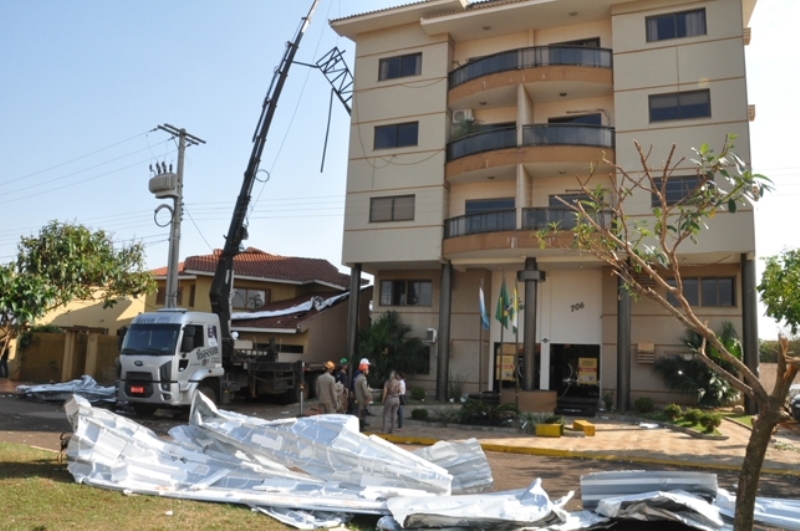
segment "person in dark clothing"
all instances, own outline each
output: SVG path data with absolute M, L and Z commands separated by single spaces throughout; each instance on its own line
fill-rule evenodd
M 353 409 L 354 395 L 353 391 L 351 389 L 350 381 L 348 377 L 349 361 L 347 358 L 341 358 L 338 369 L 335 374 L 336 383 L 341 384 L 342 388 L 342 394 L 339 412 L 351 414 Z

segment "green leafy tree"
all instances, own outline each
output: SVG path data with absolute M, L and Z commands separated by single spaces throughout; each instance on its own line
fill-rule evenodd
M 635 142 L 641 163 L 641 171 L 630 172 L 607 160 L 602 161 L 614 168 L 617 177 L 605 188 L 601 186 L 589 189 L 587 180 L 578 180 L 583 199 L 577 203 L 561 202 L 577 216 L 575 226 L 571 231 L 571 247 L 591 254 L 608 265 L 633 297 L 647 297 L 656 301 L 682 324 L 703 337 L 697 357 L 739 391 L 753 398 L 759 409 L 758 420 L 754 424 L 738 483 L 734 528 L 744 530 L 752 529 L 754 508 L 761 468 L 772 433 L 777 424 L 789 418 L 785 405 L 789 385 L 797 372 L 800 359 L 786 360 L 788 342 L 782 338 L 778 361 L 778 378 L 771 394 L 766 391 L 755 373 L 730 351 L 704 320 L 697 316 L 684 296 L 678 251 L 682 244 L 696 243 L 708 220 L 717 215 L 736 212 L 739 206 L 757 200 L 771 188 L 771 182 L 764 176 L 753 173 L 733 151 L 733 136 L 728 136 L 718 156 L 706 144 L 695 150 L 698 185 L 677 202 L 667 201 L 668 181 L 684 160 L 674 161 L 676 146 L 672 148 L 665 162 L 657 168 L 650 167 L 649 155 Z M 772 313 L 796 324 L 800 318 L 800 302 L 769 296 L 776 280 L 766 275 L 762 297 Z M 625 215 L 627 204 L 634 194 L 654 197 L 656 205 L 647 217 Z M 541 245 L 558 240 L 552 232 L 545 230 L 537 233 Z M 736 372 L 727 370 L 709 355 L 709 346 L 716 350 L 720 359 L 729 364 Z M 786 303 L 774 307 L 775 300 Z
M 726 379 L 710 368 L 696 355 L 686 359 L 680 355 L 659 357 L 654 364 L 653 370 L 660 375 L 669 389 L 685 394 L 692 394 L 695 399 L 695 405 L 713 407 L 727 405 L 739 399 L 741 395 Z M 740 360 L 742 356 L 742 347 L 732 323 L 726 321 L 717 335 L 728 351 Z M 683 344 L 687 346 L 693 354 L 699 354 L 699 350 L 703 345 L 703 337 L 688 328 L 682 339 Z M 709 346 L 706 351 L 709 357 L 732 374 L 736 373 L 736 369 L 722 358 L 713 346 Z
M 21 237 L 16 261 L 0 266 L 0 347 L 5 347 L 18 333 L 49 312 L 74 300 L 101 301 L 104 308 L 113 306 L 118 299 L 153 292 L 156 282 L 145 268 L 143 244 L 139 243 L 118 246 L 106 232 L 100 230 L 93 231 L 81 225 L 52 221 L 35 236 Z
M 368 381 L 372 387 L 381 387 L 392 370 L 409 374 L 414 374 L 420 371 L 428 362 L 428 348 L 419 337 L 411 337 L 412 327 L 404 323 L 397 312 L 390 311 L 380 316 L 373 324 L 359 330 L 357 337 L 358 351 L 361 357 L 367 357 L 370 361 L 370 371 Z
M 452 132 L 452 139 L 455 140 L 462 138 L 481 132 L 482 128 L 482 122 L 471 118 L 459 120 L 453 127 Z
M 800 274 L 800 250 L 786 250 L 779 255 L 765 258 L 766 264 L 761 283 L 756 286 L 767 309 L 767 315 L 788 326 L 792 335 L 796 335 L 800 326 Z

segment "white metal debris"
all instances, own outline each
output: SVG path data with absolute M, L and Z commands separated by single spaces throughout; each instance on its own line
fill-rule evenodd
M 761 497 L 757 497 L 754 515 L 754 521 L 788 530 L 800 530 L 800 500 L 781 499 Z M 720 513 L 731 519 L 734 517 L 736 496 L 724 489 L 720 489 L 714 504 L 719 508 Z
M 596 510 L 599 514 L 613 518 L 630 519 L 644 521 L 676 521 L 703 531 L 724 530 L 733 530 L 723 522 L 718 509 L 699 496 L 678 490 L 673 490 L 668 492 L 655 491 L 623 496 L 615 496 L 606 498 L 600 501 Z
M 493 482 L 491 468 L 480 444 L 476 438 L 459 441 L 440 441 L 433 445 L 413 452 L 416 455 L 445 469 L 453 476 L 452 489 L 452 494 L 473 494 L 488 491 L 492 488 Z
M 610 496 L 621 496 L 645 493 L 645 492 L 678 490 L 696 494 L 710 501 L 716 496 L 718 486 L 716 474 L 687 471 L 652 471 L 635 470 L 631 471 L 614 471 L 593 473 L 581 476 L 580 481 L 582 505 L 584 509 L 594 510 L 597 506 L 599 501 Z
M 78 379 L 62 383 L 31 385 L 18 385 L 16 389 L 17 393 L 23 395 L 27 398 L 31 398 L 48 401 L 64 402 L 68 400 L 75 394 L 83 397 L 92 403 L 116 403 L 115 386 L 101 387 L 90 375 L 85 375 Z

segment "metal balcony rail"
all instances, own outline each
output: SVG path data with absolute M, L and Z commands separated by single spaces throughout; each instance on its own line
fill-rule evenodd
M 470 155 L 483 152 L 509 148 L 517 147 L 517 132 L 516 127 L 510 127 L 506 128 L 501 128 L 473 134 L 459 139 L 447 145 L 447 159 L 451 160 Z
M 549 124 L 527 125 L 523 126 L 522 146 L 542 146 L 559 145 L 586 146 L 606 148 L 614 148 L 615 131 L 612 127 L 582 124 Z M 466 156 L 489 151 L 517 147 L 517 129 L 509 127 L 480 132 L 455 140 L 447 145 L 447 160 L 453 160 Z
M 471 61 L 449 73 L 449 90 L 471 80 L 495 73 L 518 69 L 546 66 L 578 66 L 602 68 L 612 68 L 612 53 L 611 49 L 577 46 L 540 46 L 524 48 L 502 52 Z
M 445 238 L 450 238 L 454 237 L 480 233 L 504 231 L 516 230 L 516 209 L 501 210 L 465 215 L 445 220 Z
M 522 225 L 524 230 L 539 230 L 551 228 L 555 223 L 559 230 L 572 230 L 577 224 L 577 220 L 575 212 L 565 207 L 551 207 L 549 208 L 524 208 L 522 214 Z M 610 226 L 612 216 L 610 211 L 602 211 L 595 214 L 594 218 L 601 226 L 606 227 Z
M 586 146 L 606 148 L 613 148 L 615 135 L 612 127 L 584 124 L 566 123 L 562 124 L 539 124 L 523 126 L 523 137 L 522 142 L 523 146 L 542 146 L 555 145 Z

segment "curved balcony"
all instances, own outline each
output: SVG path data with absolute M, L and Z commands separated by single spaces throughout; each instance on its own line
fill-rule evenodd
M 612 51 L 608 49 L 576 46 L 538 46 L 501 52 L 472 61 L 450 72 L 449 77 L 449 90 L 472 80 L 492 74 L 514 70 L 529 68 L 549 66 L 576 66 L 611 69 L 613 60 Z
M 522 137 L 522 145 L 517 144 L 517 128 L 506 128 L 491 130 L 470 135 L 447 144 L 447 160 L 449 161 L 475 154 L 509 148 L 533 146 L 583 146 L 613 149 L 615 136 L 613 127 L 579 124 L 537 124 L 523 126 Z

